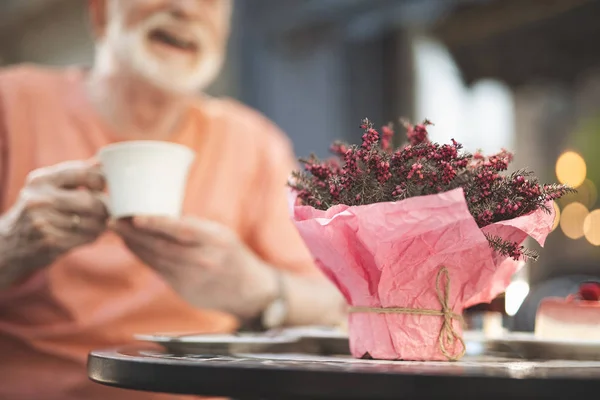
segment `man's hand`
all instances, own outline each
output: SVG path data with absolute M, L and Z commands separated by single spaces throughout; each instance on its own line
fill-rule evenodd
M 91 243 L 105 230 L 108 212 L 103 199 L 104 180 L 99 167 L 94 161 L 71 161 L 33 171 L 29 176 L 16 204 L 4 215 L 0 216 L 0 288 L 10 286 L 14 281 L 50 264 L 59 256 L 79 246 Z
M 137 217 L 117 221 L 111 226 L 122 238 L 131 251 L 135 254 L 146 264 L 155 270 L 187 301 L 196 307 L 214 309 L 230 313 L 242 319 L 249 319 L 258 315 L 277 295 L 277 281 L 272 268 L 261 260 L 227 227 L 214 222 L 187 217 L 180 220 L 163 217 Z

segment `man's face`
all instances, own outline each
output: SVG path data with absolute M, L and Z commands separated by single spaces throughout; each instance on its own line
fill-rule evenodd
M 101 46 L 108 46 L 116 56 L 119 63 L 164 89 L 181 92 L 190 92 L 203 89 L 212 82 L 219 72 L 224 60 L 226 44 L 229 32 L 229 21 L 231 10 L 231 0 L 107 0 L 105 32 L 100 41 Z

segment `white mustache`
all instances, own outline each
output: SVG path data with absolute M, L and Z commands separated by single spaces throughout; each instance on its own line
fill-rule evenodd
M 193 41 L 198 45 L 200 45 L 206 41 L 209 36 L 207 30 L 204 25 L 198 22 L 189 22 L 173 17 L 169 12 L 162 12 L 153 15 L 142 22 L 140 24 L 136 29 L 139 33 L 147 34 L 154 30 L 162 28 L 163 29 L 172 28 L 176 32 L 181 31 L 185 32 L 185 39 Z

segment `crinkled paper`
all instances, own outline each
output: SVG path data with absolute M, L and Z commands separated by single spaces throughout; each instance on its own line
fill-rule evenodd
M 449 271 L 449 305 L 454 313 L 461 314 L 464 308 L 475 304 L 489 302 L 502 293 L 521 264 L 493 252 L 483 232 L 522 243 L 529 235 L 542 245 L 552 229 L 554 214 L 541 210 L 512 220 L 500 222 L 480 229 L 468 209 L 462 189 L 456 190 L 435 195 L 410 198 L 399 202 L 378 203 L 351 207 L 339 205 L 324 211 L 307 206 L 295 205 L 293 194 L 290 200 L 294 223 L 318 265 L 342 292 L 350 306 L 380 308 L 397 307 L 442 310 L 436 289 L 436 276 L 443 266 Z M 361 358 L 368 354 L 375 359 L 444 360 L 448 358 L 441 352 L 438 340 L 444 318 L 439 316 L 367 312 L 363 313 L 351 313 L 349 323 L 350 344 L 353 356 Z M 461 335 L 461 322 L 455 319 L 452 324 L 457 334 Z M 449 352 L 460 353 L 459 343 Z

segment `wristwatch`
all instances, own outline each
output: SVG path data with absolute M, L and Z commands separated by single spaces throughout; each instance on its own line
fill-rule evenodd
M 277 289 L 278 293 L 276 298 L 265 308 L 261 316 L 261 325 L 266 330 L 278 328 L 282 327 L 286 322 L 288 315 L 288 302 L 286 296 L 285 284 L 283 276 L 281 272 L 275 270 L 275 274 L 277 282 Z

